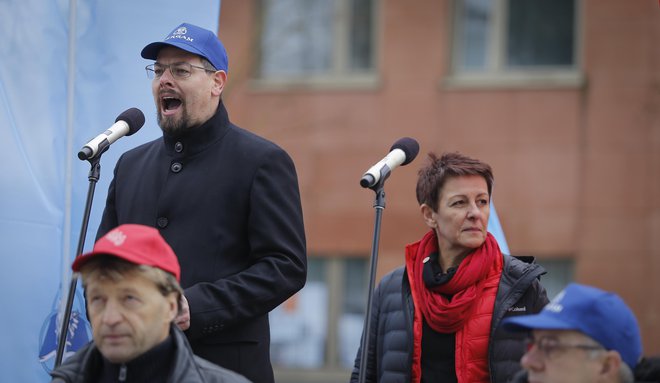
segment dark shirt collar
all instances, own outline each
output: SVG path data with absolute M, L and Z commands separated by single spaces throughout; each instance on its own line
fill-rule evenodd
M 431 254 L 430 253 L 428 261 L 426 261 L 423 267 L 423 279 L 425 284 L 427 288 L 432 289 L 439 286 L 445 284 L 451 280 L 457 271 L 458 267 L 450 267 L 445 274 L 443 272 L 438 261 L 439 253 L 435 252 Z
M 228 114 L 223 102 L 220 101 L 216 113 L 207 121 L 197 127 L 191 128 L 181 135 L 173 136 L 163 133 L 163 138 L 167 154 L 172 156 L 183 157 L 194 155 L 206 149 L 222 138 L 227 131 L 229 124 Z

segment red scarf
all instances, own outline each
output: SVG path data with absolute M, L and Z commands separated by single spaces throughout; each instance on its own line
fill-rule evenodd
M 438 251 L 438 243 L 435 231 L 431 230 L 423 238 L 414 254 L 407 254 L 406 264 L 410 283 L 415 305 L 420 307 L 425 320 L 433 330 L 442 333 L 453 333 L 460 329 L 465 321 L 471 314 L 475 300 L 480 294 L 483 288 L 483 284 L 496 258 L 500 253 L 499 247 L 492 235 L 488 232 L 486 240 L 483 244 L 461 262 L 454 276 L 446 283 L 435 288 L 431 291 L 425 285 L 422 275 L 424 264 L 423 260 L 431 254 Z M 453 296 L 450 301 L 444 295 Z
M 477 299 L 482 293 L 486 279 L 491 269 L 501 256 L 500 248 L 493 236 L 489 232 L 484 243 L 461 262 L 454 276 L 446 283 L 431 290 L 427 288 L 423 280 L 424 259 L 434 252 L 438 252 L 438 243 L 435 231 L 431 230 L 419 242 L 406 246 L 406 268 L 415 307 L 413 332 L 414 338 L 412 377 L 412 382 L 419 382 L 421 378 L 421 358 L 422 316 L 433 330 L 443 333 L 453 333 L 460 330 L 475 308 Z M 451 301 L 441 294 L 452 295 Z

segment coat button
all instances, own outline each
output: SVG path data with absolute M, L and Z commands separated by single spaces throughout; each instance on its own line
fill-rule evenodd
M 159 217 L 157 220 L 157 224 L 159 228 L 164 228 L 167 226 L 169 222 L 167 218 L 165 217 Z
M 182 164 L 178 162 L 175 162 L 171 164 L 171 171 L 175 173 L 177 173 L 181 171 L 182 169 Z
M 178 153 L 181 153 L 183 150 L 183 144 L 180 142 L 176 142 L 174 146 L 174 150 Z

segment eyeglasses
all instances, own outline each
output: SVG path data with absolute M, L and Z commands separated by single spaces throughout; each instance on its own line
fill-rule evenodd
M 537 339 L 530 335 L 525 341 L 527 352 L 534 346 L 540 351 L 541 351 L 546 358 L 551 358 L 559 352 L 569 349 L 598 350 L 604 350 L 604 347 L 596 344 L 573 344 L 561 343 L 556 337 L 548 336 L 543 336 Z
M 171 73 L 174 78 L 179 79 L 184 79 L 190 77 L 192 73 L 192 69 L 194 68 L 203 70 L 207 72 L 215 72 L 215 70 L 208 69 L 200 66 L 196 66 L 189 63 L 183 62 L 178 63 L 170 64 L 167 65 L 165 64 L 156 63 L 148 65 L 145 67 L 148 79 L 160 78 L 165 72 L 169 68 Z

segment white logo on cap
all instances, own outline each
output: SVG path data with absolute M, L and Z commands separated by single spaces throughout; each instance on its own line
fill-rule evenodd
M 193 42 L 194 40 L 193 38 L 189 37 L 186 36 L 187 32 L 187 28 L 185 27 L 179 27 L 178 29 L 173 32 L 171 36 L 168 37 L 164 40 L 175 39 L 181 39 L 185 40 L 189 42 Z
M 107 234 L 106 239 L 113 243 L 116 246 L 121 246 L 124 242 L 126 240 L 126 236 L 122 231 L 118 230 L 115 230 Z

